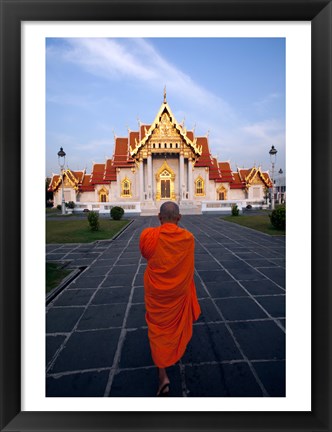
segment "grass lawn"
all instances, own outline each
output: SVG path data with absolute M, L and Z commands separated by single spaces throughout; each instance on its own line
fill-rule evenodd
M 60 265 L 53 263 L 46 263 L 46 293 L 48 293 L 53 289 L 57 287 L 60 283 L 72 270 L 64 269 L 62 269 Z
M 243 226 L 260 231 L 267 234 L 274 235 L 285 235 L 285 230 L 278 230 L 272 226 L 267 212 L 266 214 L 255 215 L 251 215 L 227 216 L 222 218 L 225 220 L 231 222 L 236 223 Z
M 99 231 L 91 231 L 87 219 L 80 220 L 46 220 L 46 243 L 88 243 L 93 241 L 110 239 L 120 231 L 123 227 L 129 223 L 129 220 L 123 220 L 117 221 L 109 219 L 99 219 L 100 225 Z

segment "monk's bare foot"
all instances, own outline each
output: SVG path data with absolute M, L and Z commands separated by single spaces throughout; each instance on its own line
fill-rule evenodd
M 170 386 L 170 384 L 169 380 L 160 384 L 158 389 L 157 396 L 163 396 L 168 395 Z
M 159 386 L 157 394 L 157 396 L 161 396 L 166 395 L 169 393 L 169 388 L 170 382 L 166 372 L 166 369 L 164 368 L 160 368 L 158 369 L 159 381 Z

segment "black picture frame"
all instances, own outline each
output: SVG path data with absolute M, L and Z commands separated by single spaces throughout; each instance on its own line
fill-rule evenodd
M 0 228 L 1 247 L 0 251 L 1 305 L 0 321 L 1 329 L 0 368 L 0 431 L 146 431 L 296 431 L 332 431 L 330 408 L 332 400 L 331 385 L 331 348 L 332 344 L 331 323 L 331 219 L 331 178 L 331 161 L 332 41 L 332 9 L 331 0 L 171 0 L 79 0 L 20 0 L 0 0 L 1 58 L 1 93 L 0 200 L 1 207 Z M 311 212 L 312 225 L 312 412 L 132 412 L 129 405 L 126 412 L 21 412 L 21 223 L 22 219 L 20 202 L 21 177 L 21 21 L 105 21 L 109 20 L 218 21 L 311 21 L 312 31 L 312 198 L 311 207 L 304 197 L 303 189 L 306 179 L 299 169 L 299 218 L 302 211 Z M 301 156 L 301 143 L 298 143 L 299 161 Z M 36 151 L 32 142 L 29 151 Z

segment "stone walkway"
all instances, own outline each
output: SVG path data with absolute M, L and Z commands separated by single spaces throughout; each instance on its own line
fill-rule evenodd
M 201 317 L 194 325 L 194 335 L 182 360 L 169 369 L 172 397 L 263 397 L 285 397 L 285 238 L 269 236 L 225 221 L 219 216 L 184 216 L 180 225 L 194 233 L 196 242 L 195 257 L 195 276 L 197 292 L 202 311 Z M 126 397 L 131 396 L 154 397 L 157 386 L 157 375 L 150 356 L 145 319 L 143 277 L 146 263 L 140 254 L 138 246 L 141 230 L 149 226 L 158 226 L 157 217 L 136 217 L 133 222 L 116 240 L 90 244 L 46 245 L 46 261 L 70 261 L 70 267 L 85 268 L 46 308 L 46 355 L 47 373 L 46 396 Z

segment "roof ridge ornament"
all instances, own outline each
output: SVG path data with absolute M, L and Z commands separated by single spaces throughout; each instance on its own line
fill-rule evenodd
M 166 84 L 164 87 L 164 104 L 167 104 L 166 95 Z

